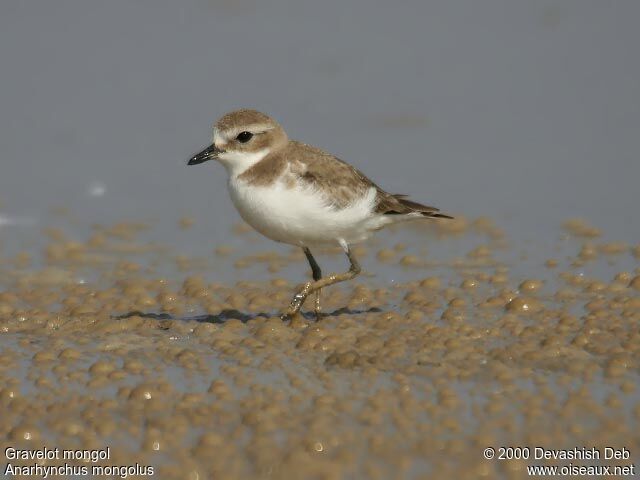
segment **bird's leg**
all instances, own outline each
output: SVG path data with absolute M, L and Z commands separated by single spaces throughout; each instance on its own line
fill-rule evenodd
M 334 284 L 352 279 L 361 272 L 361 268 L 346 242 L 340 242 L 350 262 L 350 267 L 347 272 L 340 274 L 333 274 L 327 277 L 315 281 L 306 283 L 294 296 L 290 305 L 285 316 L 291 317 L 297 314 L 305 300 L 311 293 L 319 291 L 323 288 Z
M 316 317 L 317 322 L 321 319 L 321 289 L 320 289 L 315 292 L 315 299 L 314 310 Z
M 303 250 L 311 268 L 312 272 L 312 277 L 315 282 L 319 281 L 322 277 L 322 273 L 320 268 L 312 254 L 309 248 L 303 246 Z M 316 315 L 316 319 L 320 321 L 321 313 L 321 305 L 320 301 L 321 293 L 321 288 L 316 291 L 315 305 L 314 310 Z

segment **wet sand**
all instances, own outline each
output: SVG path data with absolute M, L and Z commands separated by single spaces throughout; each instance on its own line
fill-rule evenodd
M 308 301 L 304 316 L 285 323 L 277 316 L 288 302 L 295 286 L 283 272 L 292 267 L 301 282 L 309 270 L 300 251 L 283 249 L 246 254 L 241 243 L 251 236 L 242 225 L 235 230 L 235 244 L 213 246 L 207 258 L 190 257 L 140 237 L 149 226 L 138 222 L 95 227 L 79 241 L 60 228 L 37 233 L 45 240 L 41 250 L 26 248 L 0 260 L 0 322 L 0 436 L 4 448 L 110 449 L 109 460 L 66 461 L 69 465 L 153 466 L 156 479 L 308 478 L 527 478 L 526 465 L 568 465 L 568 460 L 488 460 L 482 457 L 486 447 L 627 448 L 631 459 L 572 462 L 577 465 L 628 465 L 638 461 L 640 405 L 640 245 L 603 241 L 599 229 L 573 219 L 557 232 L 563 250 L 544 249 L 542 253 L 523 254 L 491 220 L 484 218 L 410 227 L 408 245 L 428 238 L 427 246 L 463 242 L 468 248 L 446 259 L 397 242 L 375 241 L 356 250 L 365 268 L 394 272 L 394 283 L 366 275 L 323 293 L 324 318 L 316 323 Z M 234 283 L 208 269 L 224 261 L 245 280 Z M 12 465 L 62 465 L 59 460 L 15 460 Z M 175 228 L 192 229 L 194 220 L 183 217 Z M 533 265 L 534 275 L 522 275 L 522 265 Z

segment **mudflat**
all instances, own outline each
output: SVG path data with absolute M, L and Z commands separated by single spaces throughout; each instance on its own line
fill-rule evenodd
M 310 312 L 287 323 L 278 317 L 296 285 L 279 274 L 291 265 L 302 282 L 306 266 L 299 250 L 243 253 L 237 246 L 218 245 L 207 259 L 188 257 L 139 237 L 146 225 L 131 223 L 91 227 L 86 238 L 72 241 L 63 229 L 43 229 L 42 250 L 26 250 L 2 259 L 0 301 L 0 435 L 5 449 L 109 452 L 74 458 L 17 456 L 3 459 L 3 466 L 100 466 L 119 476 L 148 477 L 152 467 L 155 478 L 526 478 L 528 464 L 566 464 L 566 460 L 485 459 L 485 448 L 544 448 L 627 449 L 631 458 L 589 459 L 584 465 L 628 465 L 640 450 L 637 427 L 640 416 L 639 370 L 640 364 L 640 246 L 601 240 L 599 230 L 579 220 L 568 221 L 558 233 L 559 246 L 525 254 L 490 219 L 482 218 L 415 226 L 410 236 L 434 245 L 455 243 L 466 247 L 454 257 L 434 256 L 426 250 L 408 250 L 406 244 L 374 242 L 358 248 L 364 265 L 389 273 L 393 280 L 366 275 L 349 284 L 324 292 L 325 315 L 318 323 Z M 249 234 L 241 225 L 234 232 L 240 243 Z M 231 269 L 248 280 L 228 281 Z M 192 228 L 193 220 L 181 219 L 180 228 Z

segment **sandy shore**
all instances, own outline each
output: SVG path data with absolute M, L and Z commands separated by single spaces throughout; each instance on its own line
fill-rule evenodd
M 5 465 L 135 467 L 140 479 L 150 466 L 156 479 L 245 478 L 527 478 L 527 465 L 630 465 L 640 459 L 640 396 L 638 385 L 640 362 L 640 247 L 601 241 L 597 228 L 571 220 L 562 231 L 570 257 L 551 252 L 526 260 L 538 265 L 533 276 L 521 276 L 507 236 L 486 219 L 441 225 L 434 236 L 443 240 L 481 234 L 483 242 L 447 261 L 405 252 L 402 246 L 360 247 L 365 263 L 398 269 L 398 283 L 383 285 L 366 276 L 324 293 L 324 318 L 318 323 L 311 314 L 286 323 L 276 316 L 287 303 L 295 285 L 277 273 L 289 264 L 307 270 L 300 252 L 242 255 L 229 246 L 218 246 L 209 262 L 226 261 L 240 269 L 257 263 L 272 279 L 229 283 L 222 278 L 212 281 L 196 271 L 201 260 L 169 253 L 161 247 L 136 240 L 141 225 L 127 224 L 97 228 L 83 241 L 71 241 L 62 231 L 50 230 L 42 252 L 23 252 L 2 260 L 0 299 L 0 435 L 4 449 L 109 450 L 109 459 L 3 459 Z M 583 460 L 534 460 L 534 447 L 550 449 L 627 449 L 631 458 Z M 482 452 L 489 447 L 530 447 L 529 459 L 485 459 Z M 585 276 L 584 269 L 599 262 L 614 273 L 605 278 Z M 191 221 L 183 218 L 181 228 L 191 228 Z M 158 274 L 162 265 L 173 274 Z

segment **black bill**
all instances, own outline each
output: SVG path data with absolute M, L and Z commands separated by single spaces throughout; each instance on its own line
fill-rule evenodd
M 221 150 L 216 147 L 214 143 L 208 147 L 202 151 L 195 155 L 188 161 L 188 165 L 193 165 L 200 164 L 209 160 L 216 159 Z

